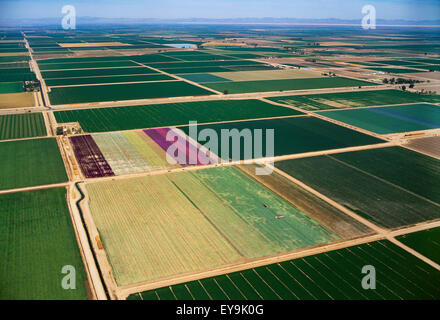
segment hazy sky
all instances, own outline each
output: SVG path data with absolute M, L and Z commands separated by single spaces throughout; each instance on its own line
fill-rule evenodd
M 361 9 L 363 5 L 371 4 L 376 7 L 378 19 L 430 20 L 440 19 L 440 0 L 374 0 L 370 1 L 358 0 L 0 0 L 0 18 L 31 18 L 60 17 L 62 5 L 75 5 L 78 16 L 121 18 L 224 18 L 251 17 L 325 18 L 358 19 L 362 18 Z

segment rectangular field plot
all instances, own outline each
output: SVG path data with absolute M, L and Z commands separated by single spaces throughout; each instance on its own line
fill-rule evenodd
M 268 189 L 237 168 L 230 167 L 207 169 L 88 184 L 87 188 L 90 198 L 90 209 L 100 234 L 118 285 L 125 285 L 209 269 L 254 258 L 326 243 L 340 239 L 336 234 L 329 230 L 304 212 Z
M 20 114 L 0 115 L 0 140 L 14 139 L 31 137 L 46 136 L 47 134 L 45 125 L 43 117 L 41 113 L 28 113 L 26 114 Z
M 322 77 L 320 73 L 316 71 L 306 70 L 298 70 L 274 70 L 252 71 L 226 72 L 220 73 L 214 73 L 213 75 L 233 81 L 250 81 L 271 80 L 294 79 L 318 78 Z
M 229 151 L 228 156 L 234 160 L 257 158 L 262 158 L 267 154 L 266 135 L 266 129 L 274 129 L 274 156 L 277 156 L 342 148 L 380 143 L 384 141 L 313 117 L 293 117 L 289 118 L 224 123 L 203 125 L 198 125 L 198 132 L 206 128 L 213 129 L 217 134 L 218 138 L 218 156 L 225 158 L 221 153 Z M 256 129 L 262 129 L 264 133 L 262 139 L 262 154 L 244 154 L 244 142 L 235 150 L 240 150 L 240 154 L 234 155 L 232 149 L 235 143 L 233 139 L 229 136 L 229 150 L 223 150 L 221 146 L 221 134 L 222 130 L 231 130 L 236 129 L 240 131 L 244 129 L 248 129 L 252 131 L 251 139 Z M 189 126 L 179 128 L 189 135 Z M 198 141 L 203 145 L 206 141 Z
M 23 83 L 21 82 L 0 82 L 0 94 L 13 93 L 18 93 L 23 92 Z
M 48 79 L 71 78 L 78 77 L 108 76 L 121 75 L 151 74 L 156 74 L 157 72 L 151 69 L 144 67 L 139 66 L 139 67 L 118 68 L 98 69 L 73 70 L 51 71 L 43 71 L 42 75 L 45 80 Z
M 87 299 L 87 294 L 85 286 L 86 277 L 82 261 L 74 233 L 66 201 L 66 190 L 62 188 L 57 188 L 0 195 L 1 210 L 0 217 L 0 259 L 2 263 L 2 272 L 0 272 L 0 299 L 11 300 L 30 300 Z M 72 265 L 76 271 L 76 290 L 66 290 L 62 288 L 61 283 L 63 275 L 61 271 L 64 265 Z
M 370 131 L 380 134 L 389 134 L 393 133 L 417 131 L 422 130 L 440 128 L 440 107 L 436 105 L 422 104 L 414 104 L 410 105 L 406 105 L 386 107 L 346 110 L 322 112 L 321 115 Z
M 13 93 L 1 94 L 0 98 L 0 109 L 22 108 L 33 107 L 35 106 L 34 92 L 22 92 L 20 93 Z
M 248 81 L 227 82 L 221 83 L 223 82 L 209 83 L 203 85 L 207 87 L 222 92 L 228 92 L 229 94 L 257 92 L 299 90 L 311 89 L 332 88 L 344 87 L 365 86 L 375 85 L 375 84 L 363 81 L 339 77 L 333 77 L 331 78 L 317 78 L 278 80 Z
M 324 94 L 302 95 L 267 98 L 270 100 L 281 103 L 286 104 L 306 110 L 315 111 L 331 109 L 348 108 L 361 107 L 376 106 L 392 104 L 398 104 L 424 102 L 440 102 L 440 96 L 436 95 L 421 95 L 405 91 L 391 90 L 376 90 L 372 91 L 367 91 L 349 92 Z
M 130 84 L 96 85 L 73 87 L 60 87 L 52 88 L 49 96 L 51 103 L 56 105 L 63 104 L 81 103 L 107 101 L 133 100 L 171 97 L 213 95 L 214 93 L 183 81 L 166 81 L 162 82 L 138 83 Z
M 72 69 L 86 69 L 93 68 L 91 69 L 100 68 L 123 67 L 135 67 L 140 65 L 130 61 L 118 61 L 100 62 L 93 62 L 71 63 L 60 63 L 46 64 L 38 65 L 41 71 L 57 70 Z
M 209 101 L 180 103 L 162 104 L 142 106 L 105 108 L 82 110 L 60 111 L 54 112 L 56 119 L 58 123 L 75 122 L 79 122 L 83 130 L 87 132 L 98 132 L 148 128 L 182 125 L 187 125 L 191 121 L 196 121 L 200 123 L 263 118 L 296 115 L 302 114 L 301 112 L 288 108 L 281 107 L 257 100 L 226 100 L 224 101 Z
M 135 294 L 127 298 L 131 300 L 286 300 L 395 300 L 438 299 L 440 292 L 440 272 L 397 246 L 388 241 L 383 240 L 369 243 L 260 267 L 180 284 Z M 364 265 L 374 265 L 376 270 L 376 277 L 377 281 L 375 290 L 364 290 L 361 285 L 363 275 L 361 271 Z
M 135 75 L 113 76 L 84 77 L 78 78 L 70 78 L 50 79 L 45 81 L 47 86 L 64 86 L 73 85 L 96 84 L 114 83 L 135 82 L 153 81 L 172 80 L 176 80 L 169 76 L 162 74 L 147 74 L 145 75 Z
M 440 218 L 439 187 L 440 161 L 411 151 L 396 147 L 392 148 L 376 149 L 277 162 L 276 167 L 280 169 L 358 214 L 385 228 L 396 228 Z
M 417 251 L 426 257 L 439 264 L 440 262 L 440 227 L 436 228 L 430 229 L 407 234 L 397 237 L 397 241 L 398 240 L 408 246 Z
M 56 140 L 53 138 L 44 138 L 40 139 L 22 140 L 16 141 L 0 142 L 0 190 L 34 186 L 64 182 L 68 181 L 64 165 L 58 147 Z

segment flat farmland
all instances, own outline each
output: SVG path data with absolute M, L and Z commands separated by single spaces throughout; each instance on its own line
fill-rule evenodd
M 105 76 L 127 75 L 146 74 L 153 74 L 158 73 L 151 69 L 139 66 L 140 67 L 118 68 L 87 69 L 75 70 L 47 71 L 44 71 L 41 73 L 44 79 L 52 79 L 67 78 L 82 77 Z
M 369 243 L 306 257 L 242 271 L 180 284 L 135 294 L 128 297 L 129 300 L 413 300 L 422 299 L 437 300 L 440 293 L 440 272 L 404 250 L 388 241 L 382 240 L 375 242 Z M 375 265 L 378 282 L 375 290 L 364 290 L 361 286 L 361 282 L 364 275 L 360 272 L 364 266 L 370 264 Z
M 412 139 L 408 141 L 405 145 L 405 147 L 407 147 L 411 149 L 428 155 L 433 157 L 440 158 L 440 136 L 433 136 L 431 137 L 422 138 L 416 139 Z
M 0 82 L 0 94 L 13 93 L 18 93 L 23 92 L 23 86 L 22 82 Z
M 315 111 L 331 109 L 348 108 L 375 106 L 394 104 L 414 103 L 423 102 L 440 102 L 440 97 L 437 95 L 421 95 L 405 91 L 391 90 L 376 90 L 372 91 L 368 91 L 350 92 L 323 94 L 301 95 L 268 98 L 269 100 L 289 105 L 310 111 Z
M 21 108 L 34 107 L 35 105 L 34 94 L 31 92 L 23 92 L 19 93 L 15 93 L 1 94 L 0 105 L 0 109 Z
M 66 86 L 73 85 L 96 84 L 114 83 L 133 82 L 155 81 L 168 80 L 175 80 L 171 77 L 163 74 L 147 74 L 145 75 L 135 75 L 113 76 L 84 77 L 78 78 L 69 78 L 51 79 L 45 80 L 46 86 Z
M 409 105 L 405 105 L 385 107 L 358 109 L 320 112 L 320 114 L 335 120 L 339 121 L 370 131 L 380 134 L 385 134 L 416 131 L 430 129 L 440 128 L 440 107 L 436 105 L 422 104 L 413 104 Z
M 296 79 L 317 78 L 322 77 L 320 72 L 308 70 L 297 69 L 295 70 L 274 70 L 252 71 L 224 72 L 212 74 L 221 78 L 225 78 L 232 81 L 248 81 L 271 80 Z
M 275 91 L 301 90 L 310 89 L 332 88 L 362 86 L 370 86 L 376 84 L 368 82 L 339 77 L 333 77 L 329 78 L 316 78 L 296 79 L 292 79 L 253 81 L 221 82 L 203 84 L 207 87 L 222 92 L 228 92 L 229 94 L 246 93 L 256 92 Z
M 111 61 L 105 62 L 97 61 L 95 62 L 91 62 L 69 63 L 58 63 L 46 64 L 38 65 L 41 71 L 55 70 L 74 69 L 102 68 L 125 67 L 135 67 L 140 66 L 132 61 Z
M 432 173 L 432 167 L 428 164 L 421 168 L 417 168 L 418 162 L 399 158 L 396 163 L 386 166 L 386 162 L 391 154 L 396 154 L 395 150 L 387 151 L 388 147 L 383 154 L 376 150 L 369 150 L 277 162 L 275 166 L 285 172 L 365 218 L 380 226 L 387 228 L 396 228 L 440 218 L 440 206 L 437 202 L 430 200 L 427 196 L 433 197 L 436 191 L 430 189 L 430 185 L 422 186 L 420 180 L 410 181 L 414 176 L 411 171 L 415 169 L 420 174 L 417 179 L 427 178 L 431 182 L 439 172 Z M 350 157 L 357 157 L 358 162 L 350 161 Z M 379 160 L 379 156 L 384 159 L 384 164 Z M 398 176 L 394 173 L 399 167 Z M 434 185 L 439 184 L 436 180 Z M 362 157 L 362 162 L 358 160 Z
M 43 138 L 40 139 L 0 142 L 0 175 L 2 178 L 0 181 L 0 190 L 18 188 L 65 182 L 68 180 L 64 166 L 58 147 L 56 140 L 52 138 Z
M 263 118 L 295 115 L 299 115 L 302 113 L 295 110 L 274 105 L 258 100 L 227 100 L 223 101 L 211 101 L 178 103 L 125 107 L 104 108 L 81 110 L 59 111 L 54 112 L 57 123 L 79 122 L 83 130 L 87 132 L 100 132 L 159 127 L 182 125 L 186 125 L 191 121 L 196 121 L 200 123 L 239 120 L 253 118 Z
M 250 129 L 253 133 L 255 129 L 262 129 L 264 133 L 267 129 L 274 129 L 274 156 L 277 156 L 333 149 L 381 143 L 384 141 L 334 124 L 329 122 L 312 117 L 291 117 L 293 118 L 272 119 L 262 120 L 199 125 L 198 130 L 202 130 L 206 128 L 213 129 L 220 138 L 222 129 L 230 130 L 235 129 L 241 131 L 244 129 Z M 234 160 L 256 158 L 260 158 L 266 154 L 266 132 L 262 138 L 262 155 L 245 155 L 243 145 L 241 144 L 240 154 L 232 155 L 233 142 L 231 137 L 229 140 L 229 155 Z M 218 144 L 219 156 L 223 158 L 221 143 Z M 189 135 L 189 126 L 179 128 Z M 206 142 L 199 141 L 202 145 Z
M 46 136 L 47 134 L 45 125 L 43 117 L 41 113 L 28 113 L 26 114 L 20 114 L 0 115 L 0 140 L 14 139 L 31 137 Z
M 302 211 L 254 180 L 238 169 L 231 167 L 226 167 L 186 172 L 87 184 L 90 200 L 90 208 L 103 242 L 118 285 L 124 285 L 157 279 L 190 272 L 196 272 L 248 259 L 330 242 L 340 239 L 339 237 Z M 276 219 L 279 214 L 284 219 Z M 229 190 L 235 190 L 234 196 Z
M 436 228 L 430 229 L 407 234 L 397 237 L 397 241 L 398 240 L 408 246 L 435 262 L 440 264 L 440 227 Z
M 212 95 L 214 93 L 183 81 L 165 81 L 161 82 L 140 83 L 124 84 L 102 85 L 94 85 L 74 87 L 60 87 L 52 88 L 49 96 L 51 103 L 56 105 L 65 104 L 81 103 L 107 101 L 112 101 L 133 100 L 171 97 Z
M 0 277 L 0 300 L 14 300 L 87 299 L 87 294 L 85 286 L 86 277 L 82 261 L 74 233 L 66 201 L 66 190 L 62 188 L 57 188 L 0 195 L 1 210 L 0 219 L 0 258 L 2 262 Z M 64 290 L 61 286 L 61 282 L 65 274 L 61 273 L 62 268 L 67 265 L 74 266 L 76 273 L 76 290 Z

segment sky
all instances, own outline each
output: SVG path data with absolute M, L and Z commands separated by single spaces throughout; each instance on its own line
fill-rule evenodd
M 320 19 L 332 18 L 345 19 L 362 19 L 361 8 L 368 3 L 376 7 L 377 19 L 432 20 L 440 19 L 440 0 L 304 0 L 0 0 L 0 19 L 9 18 L 27 19 L 31 18 L 47 18 L 62 17 L 61 8 L 65 5 L 71 5 L 75 7 L 77 16 L 113 18 L 200 18 L 260 18 L 264 17 Z

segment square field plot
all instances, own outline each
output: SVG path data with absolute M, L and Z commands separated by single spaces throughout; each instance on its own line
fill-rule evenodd
M 226 100 L 222 101 L 209 101 L 178 103 L 162 104 L 128 107 L 119 107 L 81 110 L 60 111 L 54 113 L 58 123 L 79 122 L 82 128 L 86 132 L 99 132 L 162 127 L 169 126 L 184 125 L 188 125 L 190 121 L 196 121 L 200 123 L 263 118 L 297 115 L 301 115 L 301 112 L 288 108 L 270 104 L 259 100 Z
M 63 162 L 58 147 L 56 140 L 52 138 L 37 139 L 1 142 L 0 143 L 0 190 L 7 189 L 11 189 L 65 182 L 68 180 Z
M 297 259 L 223 275 L 175 285 L 131 295 L 127 299 L 142 300 L 273 300 L 396 300 L 437 299 L 440 295 L 440 272 L 404 250 L 388 241 L 383 240 L 346 248 Z M 361 287 L 363 275 L 361 271 L 366 264 L 375 266 L 377 283 L 375 290 L 366 290 Z
M 66 201 L 66 190 L 62 188 L 58 188 L 6 194 L 0 195 L 1 210 L 0 215 L 0 258 L 2 265 L 0 275 L 0 299 L 30 299 L 34 300 L 47 299 L 87 299 L 87 294 L 85 286 L 86 277 L 80 253 L 77 244 Z M 76 290 L 64 290 L 60 283 L 65 275 L 61 273 L 62 268 L 67 265 L 74 266 L 76 273 Z
M 118 285 L 122 286 L 171 276 L 197 272 L 233 263 L 238 263 L 251 259 L 331 242 L 342 238 L 300 209 L 269 189 L 238 168 L 230 167 L 209 169 L 87 184 L 90 200 L 89 204 L 93 218 L 101 235 L 106 252 Z
M 381 143 L 381 140 L 313 117 L 292 117 L 288 118 L 224 123 L 203 125 L 198 125 L 198 131 L 205 129 L 213 129 L 217 134 L 218 138 L 218 155 L 223 158 L 228 158 L 223 156 L 221 153 L 229 151 L 228 157 L 234 160 L 257 158 L 261 158 L 267 154 L 266 134 L 264 130 L 274 129 L 274 156 L 278 156 L 327 150 Z M 239 131 L 250 130 L 252 140 L 254 137 L 254 130 L 262 129 L 264 133 L 262 140 L 262 155 L 252 154 L 247 156 L 244 152 L 244 147 L 247 143 L 241 143 L 239 148 L 234 150 L 240 150 L 240 154 L 233 155 L 232 149 L 236 142 L 231 138 L 229 138 L 229 150 L 222 150 L 222 130 L 231 130 L 236 129 Z M 189 134 L 190 127 L 187 126 L 179 128 L 186 133 Z M 205 140 L 198 141 L 203 145 Z
M 350 108 L 397 104 L 427 102 L 440 102 L 440 96 L 436 95 L 423 95 L 412 93 L 407 91 L 391 90 L 376 90 L 372 91 L 365 91 L 349 92 L 307 95 L 301 95 L 267 98 L 270 100 L 281 103 L 286 104 L 306 110 L 315 111 L 331 109 Z
M 375 149 L 308 158 L 283 161 L 276 163 L 276 167 L 292 176 L 321 193 L 376 224 L 386 228 L 396 228 L 415 224 L 440 218 L 440 161 L 400 147 Z
M 26 114 L 18 114 L 0 115 L 0 140 L 16 139 L 23 138 L 43 136 L 47 135 L 46 129 L 43 117 L 41 113 L 28 113 Z
M 359 109 L 323 112 L 319 114 L 338 121 L 370 131 L 380 134 L 387 134 L 440 128 L 440 107 L 436 105 L 422 104 L 413 104 L 411 105 L 406 105 L 386 107 Z
M 94 102 L 130 100 L 172 97 L 187 96 L 192 96 L 213 95 L 214 93 L 183 81 L 164 81 L 162 82 L 138 83 L 130 84 L 96 85 L 73 87 L 60 87 L 52 88 L 49 97 L 52 104 L 56 105 L 65 104 Z
M 374 83 L 338 77 L 334 77 L 330 78 L 315 78 L 279 80 L 246 81 L 205 83 L 204 86 L 222 92 L 226 91 L 230 94 L 244 93 L 261 92 L 280 91 L 313 89 L 345 87 L 366 86 L 375 85 Z

